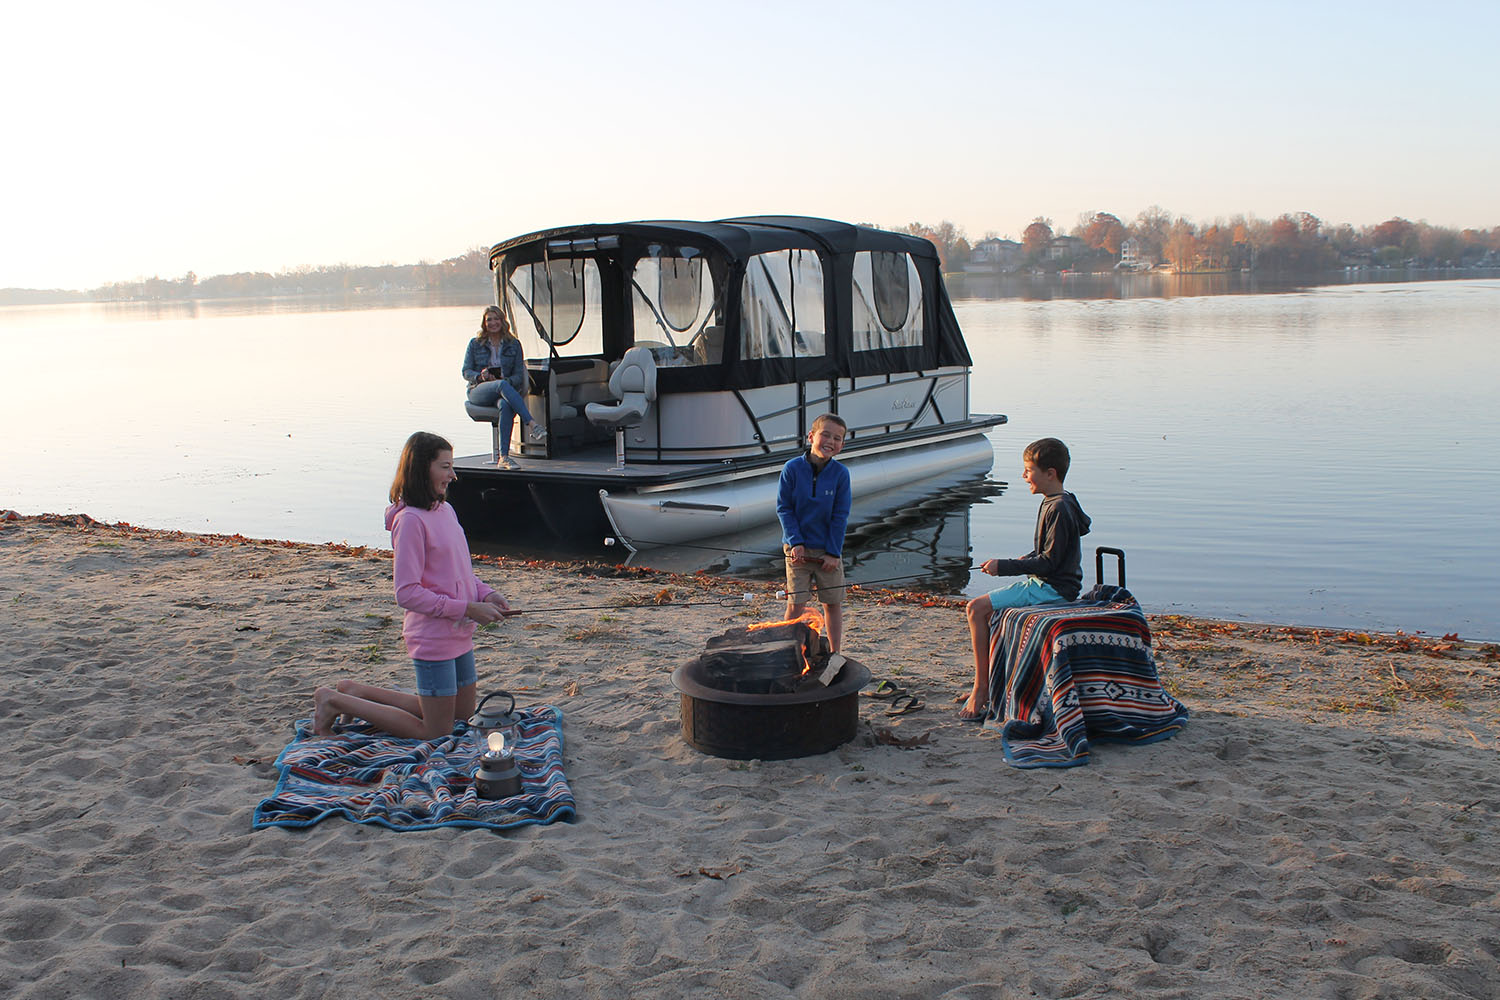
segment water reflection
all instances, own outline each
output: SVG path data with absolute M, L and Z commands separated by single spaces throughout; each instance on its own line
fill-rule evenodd
M 434 291 L 355 292 L 333 295 L 299 295 L 212 299 L 101 302 L 87 307 L 100 310 L 112 321 L 171 320 L 190 320 L 203 318 L 295 314 L 468 306 L 481 309 L 493 300 L 486 292 L 432 290 Z M 59 306 L 43 307 L 55 311 Z
M 1404 269 L 1365 269 L 1329 272 L 1316 276 L 1315 280 L 1289 278 L 1265 273 L 1240 271 L 1216 273 L 1178 274 L 1162 271 L 1130 271 L 1035 273 L 958 272 L 944 275 L 951 299 L 1019 299 L 1029 301 L 1168 298 L 1283 293 L 1324 286 L 1401 283 L 1405 275 Z M 1496 277 L 1495 268 L 1451 268 L 1421 272 L 1421 282 Z
M 1008 483 L 970 472 L 858 498 L 846 534 L 844 552 L 847 582 L 870 586 L 925 590 L 945 594 L 962 594 L 971 577 L 971 511 L 1004 495 Z M 780 526 L 772 523 L 747 531 L 706 539 L 696 543 L 646 549 L 634 554 L 620 547 L 589 544 L 566 551 L 570 556 L 679 573 L 706 573 L 758 580 L 776 580 L 784 576 Z M 543 549 L 514 544 L 473 543 L 473 550 L 489 554 L 557 559 L 565 552 L 552 544 Z

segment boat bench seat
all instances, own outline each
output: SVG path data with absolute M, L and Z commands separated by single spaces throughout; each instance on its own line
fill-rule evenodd
M 603 359 L 589 359 L 589 364 L 574 370 L 560 371 L 548 370 L 548 414 L 554 421 L 580 416 L 586 403 L 606 401 L 611 398 L 608 386 L 609 369 Z
M 593 429 L 583 417 L 583 410 L 588 403 L 611 400 L 608 384 L 609 368 L 601 358 L 567 358 L 557 359 L 544 371 L 534 367 L 531 371 L 530 390 L 526 399 L 527 407 L 538 420 L 544 423 L 552 440 L 567 439 L 576 443 L 604 439 L 603 435 Z M 546 450 L 543 446 L 537 446 L 538 451 Z

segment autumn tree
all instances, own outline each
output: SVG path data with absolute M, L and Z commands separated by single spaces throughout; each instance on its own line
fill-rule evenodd
M 1111 213 L 1097 212 L 1088 222 L 1079 235 L 1090 248 L 1101 250 L 1115 256 L 1119 255 L 1121 245 L 1128 234 L 1124 226 L 1118 218 Z
M 1415 227 L 1407 220 L 1398 217 L 1394 217 L 1376 226 L 1370 234 L 1370 243 L 1377 252 L 1387 247 L 1397 247 L 1405 256 L 1414 256 L 1417 249 Z
M 1140 243 L 1139 256 L 1151 260 L 1158 260 L 1163 258 L 1169 232 L 1173 224 L 1172 215 L 1158 205 L 1152 205 L 1138 214 L 1134 223 L 1129 229 L 1129 235 Z
M 1179 217 L 1167 231 L 1162 249 L 1162 253 L 1165 259 L 1170 262 L 1180 271 L 1190 271 L 1195 265 L 1198 248 L 1197 235 L 1193 226 L 1187 219 Z
M 1044 254 L 1054 235 L 1051 220 L 1043 217 L 1036 217 L 1023 231 L 1023 247 L 1028 257 L 1034 262 Z
M 1419 255 L 1422 259 L 1436 263 L 1451 263 L 1460 257 L 1460 245 L 1459 233 L 1449 228 L 1420 225 L 1418 236 Z

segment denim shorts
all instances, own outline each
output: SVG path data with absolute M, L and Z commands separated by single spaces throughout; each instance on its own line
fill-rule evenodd
M 477 674 L 474 654 L 472 650 L 453 659 L 437 660 L 413 659 L 416 672 L 417 695 L 431 697 L 450 697 L 456 695 L 462 687 L 477 685 Z
M 1065 600 L 1053 587 L 1034 576 L 1028 576 L 1022 580 L 1004 587 L 991 591 L 988 595 L 993 612 L 1008 608 L 1032 606 L 1061 602 Z

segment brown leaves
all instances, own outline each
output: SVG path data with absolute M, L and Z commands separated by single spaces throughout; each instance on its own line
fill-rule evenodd
M 875 742 L 879 745 L 885 745 L 894 746 L 901 749 L 912 749 L 922 746 L 930 745 L 930 732 L 925 732 L 918 736 L 902 738 L 890 729 L 881 728 L 874 730 Z
M 629 596 L 618 602 L 618 607 L 635 607 L 666 606 L 676 603 L 678 599 L 676 592 L 671 588 L 663 588 L 652 594 L 637 594 Z
M 676 877 L 683 878 L 691 877 L 695 874 L 717 880 L 724 880 L 742 872 L 743 868 L 737 865 L 723 866 L 715 868 L 699 867 L 695 870 L 680 871 L 675 873 Z
M 867 593 L 873 594 L 875 602 L 882 605 L 909 604 L 925 608 L 963 608 L 966 603 L 965 599 L 944 597 L 921 591 L 880 588 L 870 591 L 866 588 L 856 588 L 851 586 L 850 590 L 865 589 Z
M 1445 634 L 1441 640 L 1400 632 L 1389 634 L 1346 631 L 1335 636 L 1337 641 L 1380 649 L 1390 652 L 1414 652 L 1435 657 L 1446 657 L 1459 647 L 1458 634 L 1454 633 Z

